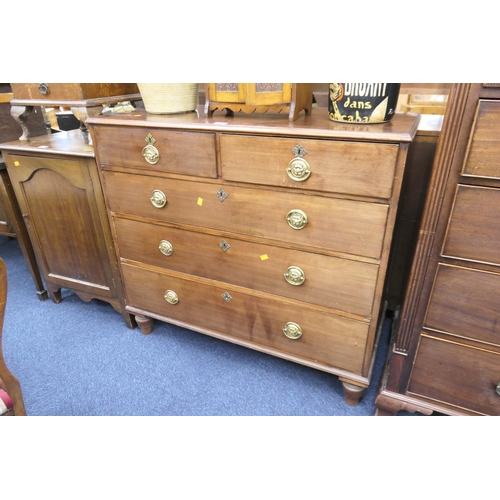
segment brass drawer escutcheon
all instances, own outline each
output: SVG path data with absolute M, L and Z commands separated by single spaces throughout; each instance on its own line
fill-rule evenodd
M 166 205 L 167 201 L 166 196 L 161 190 L 156 190 L 155 188 L 151 194 L 150 200 L 154 207 L 158 208 L 162 208 Z
M 293 159 L 290 161 L 286 171 L 288 176 L 293 180 L 299 182 L 304 181 L 310 177 L 311 173 L 310 164 L 304 159 L 299 157 Z
M 231 248 L 229 244 L 224 240 L 222 240 L 219 244 L 220 248 L 225 252 L 229 250 Z
M 288 322 L 283 328 L 283 333 L 289 338 L 293 340 L 299 339 L 302 335 L 302 331 L 300 326 L 297 324 L 293 322 Z
M 160 154 L 158 150 L 154 145 L 156 141 L 152 135 L 149 132 L 145 139 L 147 145 L 143 148 L 142 153 L 143 156 L 147 162 L 154 165 L 158 162 L 160 158 Z
M 294 229 L 298 230 L 302 229 L 307 225 L 308 221 L 307 215 L 303 211 L 299 209 L 293 209 L 286 215 L 286 219 L 289 225 Z
M 307 151 L 300 143 L 292 149 L 292 153 L 297 157 L 304 157 L 307 153 Z
M 228 195 L 221 187 L 216 193 L 216 195 L 221 202 L 223 202 L 228 196 Z
M 222 296 L 222 297 L 226 302 L 230 302 L 232 300 L 232 296 L 227 292 L 225 292 Z
M 167 290 L 164 295 L 165 300 L 170 304 L 174 305 L 178 303 L 179 300 L 177 295 L 175 292 L 171 290 Z
M 297 286 L 302 285 L 305 281 L 305 275 L 302 269 L 296 266 L 290 266 L 284 274 L 286 281 L 292 285 Z
M 173 251 L 173 247 L 171 243 L 166 240 L 161 240 L 159 244 L 159 249 L 163 255 L 168 256 L 172 255 Z

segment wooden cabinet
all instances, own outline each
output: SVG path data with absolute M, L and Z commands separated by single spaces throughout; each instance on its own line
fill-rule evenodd
M 16 141 L 0 145 L 12 184 L 51 299 L 57 303 L 62 300 L 61 287 L 71 289 L 85 301 L 95 298 L 108 302 L 122 314 L 129 328 L 134 326 L 133 318 L 125 311 L 121 282 L 92 147 L 85 142 L 80 131 L 76 130 L 34 138 L 29 141 Z
M 435 411 L 450 415 L 500 415 L 500 334 L 498 306 L 500 291 L 500 227 L 498 213 L 500 205 L 500 138 L 498 131 L 500 116 L 500 84 L 455 84 L 452 89 L 434 165 L 418 242 L 405 300 L 395 331 L 395 335 L 381 390 L 376 401 L 379 414 L 391 414 L 403 409 L 429 414 Z
M 212 116 L 215 110 L 225 110 L 230 114 L 237 112 L 254 113 L 265 113 L 269 111 L 288 114 L 290 120 L 296 120 L 302 110 L 308 116 L 312 110 L 313 84 L 304 83 L 210 83 L 205 85 L 205 116 Z
M 417 131 L 418 115 L 400 114 L 389 124 L 348 127 L 331 122 L 324 111 L 290 122 L 282 116 L 261 115 L 206 118 L 201 113 L 155 116 L 139 111 L 128 114 L 90 118 L 88 122 L 96 152 L 105 198 L 125 288 L 126 310 L 134 315 L 143 333 L 151 333 L 155 319 L 166 321 L 339 376 L 344 384 L 347 403 L 356 405 L 370 381 L 383 303 L 383 287 L 408 146 Z

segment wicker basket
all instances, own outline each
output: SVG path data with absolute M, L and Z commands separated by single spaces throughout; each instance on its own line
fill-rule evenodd
M 138 87 L 147 112 L 153 114 L 172 114 L 190 112 L 196 109 L 198 101 L 198 90 L 199 84 L 187 83 L 137 83 Z

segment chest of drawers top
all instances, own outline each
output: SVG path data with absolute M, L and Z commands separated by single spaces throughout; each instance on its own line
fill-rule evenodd
M 150 114 L 141 108 L 129 113 L 103 115 L 89 118 L 87 123 L 94 124 L 149 128 L 165 128 L 183 130 L 243 133 L 263 135 L 269 134 L 286 136 L 305 137 L 313 136 L 318 138 L 348 140 L 377 141 L 400 143 L 412 141 L 416 133 L 420 119 L 420 115 L 413 113 L 397 113 L 390 122 L 373 124 L 351 123 L 334 122 L 328 118 L 326 110 L 315 110 L 309 115 L 292 122 L 280 115 L 252 115 L 238 114 L 234 116 L 219 115 L 215 114 L 211 117 L 204 117 L 202 107 L 194 112 L 181 114 L 163 115 Z

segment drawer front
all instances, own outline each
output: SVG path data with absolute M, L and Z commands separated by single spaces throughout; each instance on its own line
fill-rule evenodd
M 488 415 L 500 415 L 500 395 L 496 392 L 500 382 L 500 355 L 491 351 L 477 349 L 460 344 L 422 335 L 409 385 L 408 392 L 434 400 Z
M 46 83 L 44 88 L 41 83 L 13 83 L 11 86 L 15 99 L 51 100 L 80 100 L 83 98 L 79 84 L 75 83 Z
M 127 305 L 143 310 L 163 318 L 184 322 L 188 320 L 190 325 L 233 337 L 262 346 L 278 350 L 283 353 L 360 374 L 361 372 L 368 330 L 368 324 L 285 304 L 277 300 L 266 299 L 231 290 L 225 300 L 223 295 L 228 292 L 223 286 L 209 285 L 139 268 L 121 263 L 126 289 Z M 298 324 L 303 331 L 299 339 L 289 339 L 282 330 L 289 321 Z M 165 301 L 165 294 L 168 290 L 175 292 L 179 301 L 174 305 Z
M 467 154 L 463 168 L 463 175 L 478 177 L 500 178 L 500 136 L 498 132 L 500 125 L 500 101 L 483 101 L 479 100 L 477 112 Z
M 242 240 L 201 233 L 125 219 L 115 218 L 114 222 L 121 259 L 131 260 L 180 272 L 203 277 L 281 296 L 368 318 L 371 314 L 378 271 L 378 266 L 359 262 L 242 241 Z M 301 280 L 294 281 L 294 276 L 306 280 L 300 285 Z M 160 242 L 168 242 L 163 244 L 164 254 L 160 249 Z M 291 283 L 284 278 L 287 272 Z
M 362 143 L 321 140 L 303 140 L 283 138 L 222 135 L 220 139 L 222 170 L 222 177 L 227 180 L 259 184 L 382 198 L 389 199 L 391 194 L 398 150 L 397 145 Z
M 500 310 L 499 306 L 500 286 L 500 274 L 475 270 L 440 264 L 437 273 L 424 324 L 426 327 L 485 342 L 500 345 Z
M 129 127 L 120 127 L 107 126 L 94 128 L 99 162 L 102 168 L 113 166 L 132 168 L 151 171 L 155 171 L 213 178 L 217 177 L 216 161 L 215 134 L 211 133 L 187 132 L 182 132 L 159 129 L 148 129 Z M 147 161 L 146 156 L 152 163 Z
M 168 222 L 195 226 L 254 236 L 316 249 L 321 249 L 376 258 L 380 258 L 388 209 L 387 205 L 277 192 L 231 186 L 125 174 L 107 171 L 103 174 L 109 205 L 112 212 L 135 215 Z M 163 192 L 168 202 L 161 208 L 155 208 L 150 200 L 154 190 Z M 299 221 L 304 219 L 299 210 L 307 217 L 307 224 L 301 229 L 294 229 L 287 220 L 287 214 L 294 213 Z M 223 186 L 226 196 L 223 202 L 216 194 Z
M 133 83 L 48 83 L 44 84 L 36 83 L 14 83 L 10 85 L 16 99 L 26 99 L 56 101 L 63 100 L 75 101 L 126 95 L 139 93 L 137 84 Z M 41 88 L 40 85 L 45 85 L 45 88 Z
M 499 215 L 500 199 L 500 190 L 491 188 L 471 187 L 459 185 L 457 191 L 445 242 L 443 252 L 445 256 L 484 262 L 500 266 L 500 219 Z

